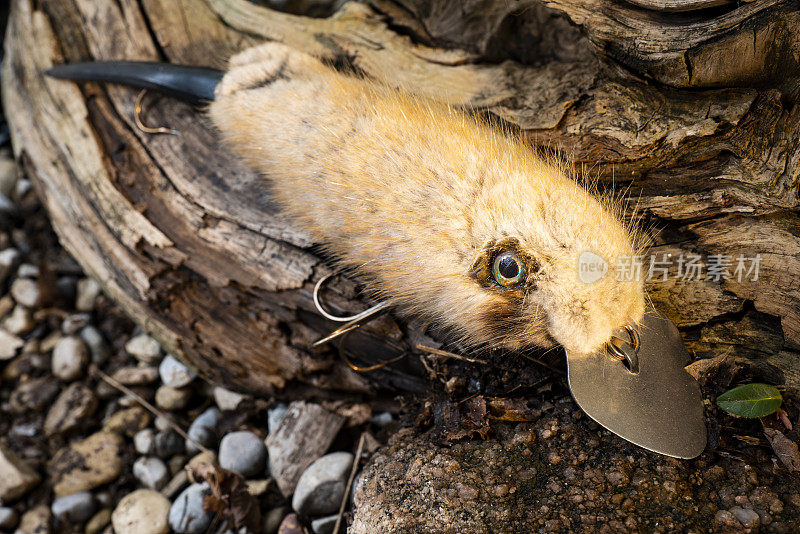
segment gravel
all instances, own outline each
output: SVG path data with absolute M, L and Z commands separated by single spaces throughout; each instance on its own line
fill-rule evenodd
M 292 507 L 301 517 L 316 516 L 334 513 L 339 509 L 344 493 L 354 457 L 350 452 L 335 452 L 324 456 L 311 463 L 307 469 L 303 472 L 297 484 L 292 501 Z
M 218 440 L 218 427 L 220 422 L 221 414 L 220 410 L 214 406 L 203 411 L 191 424 L 187 433 L 190 438 L 207 448 L 211 449 L 216 448 Z M 201 451 L 194 444 L 187 440 L 186 445 L 186 449 L 189 454 L 195 454 Z
M 251 477 L 264 474 L 266 468 L 267 450 L 261 438 L 249 431 L 239 431 L 225 435 L 221 441 L 219 449 L 219 462 L 221 467 L 238 473 L 245 477 Z
M 52 357 L 52 369 L 53 375 L 65 382 L 70 382 L 82 376 L 83 372 L 89 361 L 88 350 L 85 344 L 80 338 L 73 336 L 68 336 L 60 339 L 53 350 Z
M 196 373 L 170 355 L 167 355 L 161 362 L 158 369 L 163 384 L 175 388 L 181 388 L 189 385 L 196 376 Z
M 19 521 L 19 516 L 17 512 L 12 508 L 4 507 L 0 507 L 0 529 L 10 531 L 14 529 L 17 525 Z
M 175 455 L 185 453 L 185 445 L 184 440 L 178 433 L 171 429 L 167 429 L 156 434 L 154 438 L 154 454 L 160 458 L 167 459 Z
M 203 506 L 203 498 L 211 493 L 208 484 L 204 483 L 201 484 L 195 483 L 186 488 L 175 500 L 169 512 L 169 525 L 176 534 L 200 534 L 204 533 L 211 523 L 213 515 L 209 512 L 205 512 Z
M 52 515 L 58 521 L 73 523 L 82 523 L 89 519 L 95 511 L 96 505 L 93 495 L 89 492 L 83 491 L 68 496 L 55 499 L 51 506 Z
M 153 490 L 159 490 L 169 481 L 170 475 L 167 467 L 161 459 L 154 457 L 140 457 L 133 463 L 133 474 L 140 483 L 146 487 Z
M 165 534 L 169 533 L 168 517 L 170 510 L 170 503 L 168 499 L 159 493 L 151 490 L 137 490 L 127 495 L 120 501 L 111 518 L 112 523 L 115 534 Z
M 155 449 L 155 431 L 151 428 L 148 428 L 141 430 L 135 434 L 133 439 L 134 443 L 134 447 L 137 453 L 144 456 L 153 454 Z
M 161 358 L 161 348 L 158 342 L 151 337 L 145 334 L 141 334 L 134 337 L 125 344 L 125 350 L 138 360 L 146 364 L 155 364 L 159 362 Z

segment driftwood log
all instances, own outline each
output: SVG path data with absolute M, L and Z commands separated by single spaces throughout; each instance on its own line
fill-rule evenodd
M 354 372 L 331 350 L 314 353 L 308 346 L 337 326 L 318 315 L 310 298 L 316 281 L 331 270 L 310 241 L 273 207 L 263 182 L 221 150 L 203 114 L 183 104 L 151 96 L 146 99 L 145 122 L 178 130 L 178 135 L 150 135 L 135 126 L 133 113 L 137 92 L 124 87 L 80 86 L 43 77 L 48 66 L 66 61 L 123 59 L 156 60 L 222 67 L 230 54 L 264 40 L 277 40 L 372 76 L 497 117 L 523 133 L 534 143 L 559 149 L 598 178 L 601 187 L 614 188 L 633 198 L 653 236 L 652 253 L 761 257 L 758 280 L 685 280 L 676 276 L 650 284 L 651 300 L 679 326 L 692 353 L 699 358 L 729 353 L 771 362 L 781 368 L 790 382 L 800 379 L 800 88 L 800 5 L 791 0 L 635 0 L 469 1 L 454 10 L 448 1 L 382 0 L 348 3 L 327 18 L 310 18 L 278 12 L 244 0 L 13 0 L 2 77 L 3 97 L 16 155 L 35 184 L 63 244 L 133 318 L 175 354 L 215 382 L 259 394 L 328 392 L 332 395 L 363 395 L 379 390 L 426 391 L 428 374 L 415 357 L 366 375 Z M 424 329 L 385 317 L 358 330 L 347 344 L 353 359 L 365 366 L 414 349 Z M 339 278 L 328 289 L 326 299 L 332 310 L 346 314 L 366 307 L 356 281 Z

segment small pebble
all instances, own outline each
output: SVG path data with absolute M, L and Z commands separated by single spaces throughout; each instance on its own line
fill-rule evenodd
M 223 411 L 234 411 L 242 401 L 248 398 L 247 396 L 218 386 L 213 388 L 213 396 L 218 407 Z
M 17 513 L 14 509 L 5 507 L 0 507 L 0 530 L 4 530 L 9 531 L 13 530 L 17 525 L 19 521 L 19 517 Z
M 239 431 L 226 434 L 221 441 L 219 451 L 219 462 L 221 467 L 238 473 L 247 478 L 265 473 L 267 453 L 266 445 L 257 435 L 249 431 Z
M 20 257 L 19 251 L 15 248 L 6 248 L 0 252 L 0 284 L 2 284 L 11 272 L 14 266 L 18 261 Z
M 269 510 L 264 517 L 263 524 L 263 534 L 275 534 L 277 533 L 281 523 L 286 516 L 291 513 L 291 509 L 286 506 L 279 507 Z
M 161 494 L 152 490 L 137 490 L 121 499 L 111 518 L 115 534 L 168 534 L 171 521 L 170 501 Z
M 729 510 L 739 521 L 745 528 L 752 529 L 758 528 L 760 525 L 760 517 L 754 510 L 738 507 L 734 507 Z
M 120 410 L 114 413 L 104 422 L 103 426 L 105 430 L 125 435 L 132 438 L 141 430 L 147 428 L 151 421 L 151 414 L 139 406 L 132 407 Z
M 301 524 L 297 515 L 293 513 L 291 513 L 284 518 L 280 525 L 278 529 L 278 534 L 305 534 L 306 532 L 305 528 Z
M 50 525 L 51 515 L 50 508 L 45 504 L 41 504 L 25 512 L 24 512 L 21 518 L 18 530 L 26 534 L 49 534 L 50 530 Z
M 82 491 L 65 497 L 61 497 L 54 500 L 51 506 L 51 510 L 55 520 L 67 523 L 82 523 L 89 519 L 95 511 L 96 504 L 93 495 L 87 491 Z
M 147 428 L 136 433 L 133 438 L 134 443 L 134 447 L 137 453 L 144 456 L 151 455 L 154 451 L 154 441 L 155 433 L 153 429 Z
M 169 512 L 169 525 L 176 534 L 200 534 L 205 532 L 211 524 L 213 514 L 204 510 L 203 505 L 203 501 L 205 496 L 210 494 L 209 484 L 203 483 L 201 484 L 193 484 L 186 488 L 176 499 Z
M 216 448 L 219 437 L 217 428 L 219 424 L 221 415 L 220 410 L 215 407 L 211 407 L 202 412 L 191 424 L 187 433 L 191 438 L 205 447 L 212 449 Z M 187 452 L 190 454 L 195 454 L 201 451 L 193 444 L 187 440 L 186 445 Z
M 156 340 L 145 334 L 141 334 L 134 337 L 126 343 L 125 348 L 126 351 L 140 361 L 147 364 L 155 364 L 160 360 L 161 354 L 161 348 L 159 344 Z
M 201 464 L 210 464 L 212 465 L 217 463 L 217 455 L 212 451 L 205 451 L 198 454 L 191 458 L 186 466 L 188 470 L 190 482 L 197 482 L 194 478 L 193 473 L 196 469 L 200 468 Z
M 40 481 L 38 473 L 13 451 L 0 440 L 0 502 L 13 501 L 24 495 L 38 485 Z
M 178 389 L 167 386 L 161 386 L 156 390 L 155 401 L 157 406 L 162 409 L 168 411 L 181 410 L 185 408 L 191 399 L 192 395 L 191 389 L 187 388 Z
M 154 367 L 125 367 L 117 369 L 113 374 L 112 377 L 123 385 L 130 386 L 149 385 L 157 381 L 158 377 L 158 370 Z
M 28 263 L 23 263 L 19 265 L 17 272 L 17 277 L 24 278 L 28 278 L 35 279 L 39 277 L 40 271 L 38 267 L 32 264 Z
M 72 335 L 77 334 L 80 330 L 88 325 L 91 319 L 90 315 L 85 313 L 80 313 L 76 314 L 71 314 L 62 321 L 61 330 L 65 335 Z
M 346 452 L 335 452 L 324 456 L 314 461 L 303 473 L 298 481 L 292 501 L 292 506 L 295 511 L 302 516 L 318 516 L 337 512 L 345 490 L 347 480 L 354 458 L 353 454 Z
M 133 472 L 134 476 L 141 484 L 150 489 L 155 490 L 160 490 L 168 481 L 170 477 L 167 467 L 161 459 L 153 457 L 140 457 L 133 463 Z
M 110 355 L 110 350 L 103 336 L 98 329 L 90 325 L 83 328 L 80 332 L 80 336 L 87 346 L 91 355 L 92 362 L 99 365 L 106 362 Z
M 162 361 L 158 368 L 162 382 L 166 385 L 175 388 L 185 387 L 196 377 L 196 373 L 187 367 L 169 354 Z
M 94 310 L 97 298 L 101 289 L 99 285 L 94 279 L 88 278 L 84 278 L 78 281 L 76 289 L 76 296 L 75 307 L 78 311 L 85 312 L 90 312 Z
M 40 303 L 41 295 L 37 281 L 26 278 L 16 278 L 12 284 L 10 290 L 11 295 L 17 303 L 30 308 L 37 308 Z
M 277 403 L 271 407 L 268 411 L 268 430 L 271 435 L 277 427 L 281 420 L 288 411 L 288 405 L 284 403 Z
M 84 530 L 84 534 L 97 534 L 110 524 L 111 520 L 112 512 L 109 508 L 104 508 L 98 512 L 87 522 Z
M 24 346 L 24 340 L 17 336 L 8 332 L 4 329 L 0 327 L 0 361 L 12 359 L 16 356 L 18 350 Z
M 184 440 L 178 433 L 171 429 L 167 430 L 158 432 L 155 436 L 154 441 L 154 452 L 157 457 L 164 459 L 169 458 L 175 455 L 185 453 L 185 445 Z
M 68 382 L 76 379 L 80 377 L 89 360 L 87 347 L 80 338 L 72 336 L 60 338 L 53 350 L 52 357 L 52 374 L 63 381 Z
M 332 534 L 334 530 L 335 525 L 338 518 L 338 514 L 328 516 L 316 519 L 311 522 L 311 526 L 313 534 Z
M 61 392 L 49 410 L 45 419 L 43 429 L 47 436 L 68 432 L 76 428 L 94 413 L 99 402 L 91 389 L 81 382 L 74 382 Z
M 187 457 L 182 454 L 178 454 L 169 459 L 168 464 L 168 469 L 171 476 L 173 476 L 179 472 L 185 469 L 187 462 Z
M 370 418 L 370 422 L 375 425 L 382 428 L 391 423 L 394 419 L 392 412 L 385 411 L 374 415 Z
M 10 333 L 16 335 L 21 335 L 29 332 L 34 328 L 35 324 L 28 309 L 18 305 L 14 309 L 10 315 L 3 320 L 3 327 Z

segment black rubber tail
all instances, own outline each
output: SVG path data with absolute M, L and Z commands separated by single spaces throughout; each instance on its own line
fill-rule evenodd
M 168 64 L 164 63 L 125 61 L 108 61 L 65 64 L 52 67 L 46 71 L 47 75 L 62 79 L 116 83 L 144 89 L 150 89 L 195 105 L 202 105 L 214 100 L 214 91 L 224 72 L 210 68 Z

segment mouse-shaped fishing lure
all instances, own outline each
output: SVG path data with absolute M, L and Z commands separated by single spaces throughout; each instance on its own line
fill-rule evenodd
M 166 65 L 123 63 L 91 63 L 54 67 L 48 74 L 64 78 L 117 82 L 159 90 L 195 103 L 208 102 L 207 113 L 226 145 L 269 180 L 271 193 L 282 209 L 332 253 L 343 266 L 358 271 L 374 294 L 402 312 L 445 326 L 468 344 L 511 348 L 564 346 L 569 357 L 571 384 L 573 366 L 585 359 L 636 377 L 646 367 L 637 354 L 649 338 L 639 331 L 647 319 L 643 283 L 640 279 L 621 280 L 610 272 L 587 283 L 578 272 L 582 254 L 613 268 L 619 259 L 638 255 L 632 234 L 611 204 L 602 202 L 565 174 L 565 167 L 539 156 L 516 136 L 493 128 L 465 112 L 359 76 L 341 73 L 315 58 L 273 42 L 244 51 L 231 59 L 227 72 Z M 695 442 L 690 451 L 666 452 L 680 457 L 700 454 Z M 626 358 L 627 368 L 606 354 L 607 349 Z M 681 362 L 670 362 L 686 379 Z

